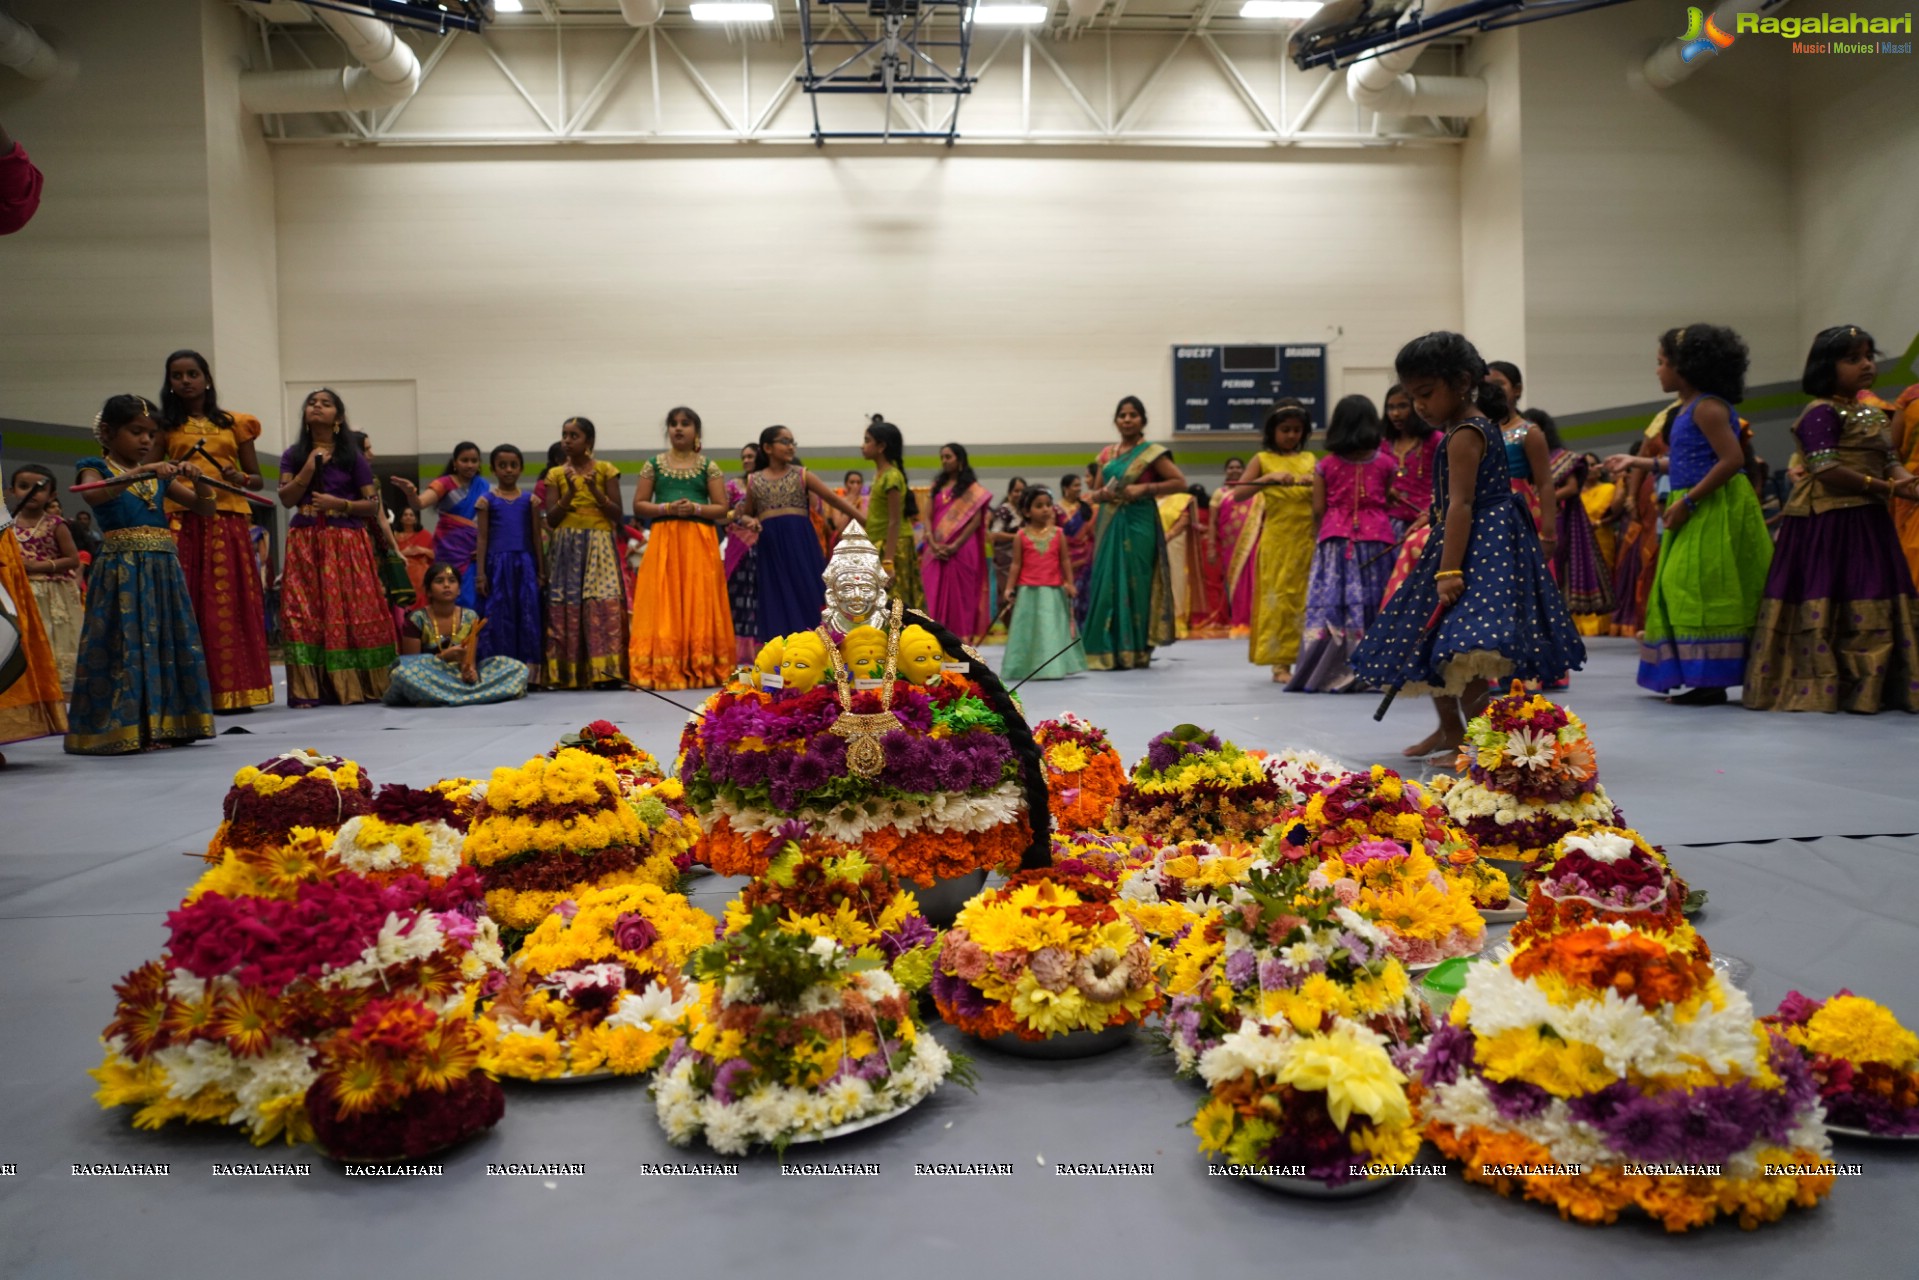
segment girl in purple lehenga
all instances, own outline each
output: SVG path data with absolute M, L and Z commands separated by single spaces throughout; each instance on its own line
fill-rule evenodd
M 1530 409 L 1523 415 L 1536 424 L 1550 443 L 1549 461 L 1558 513 L 1558 538 L 1553 555 L 1554 574 L 1570 612 L 1576 615 L 1611 613 L 1614 600 L 1610 576 L 1606 573 L 1595 532 L 1581 496 L 1590 465 L 1588 458 L 1564 448 L 1552 418 L 1542 410 Z

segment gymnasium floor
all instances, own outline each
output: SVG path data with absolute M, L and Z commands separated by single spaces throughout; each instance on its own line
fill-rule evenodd
M 493 1133 L 445 1155 L 443 1178 L 350 1178 L 308 1151 L 253 1151 L 231 1131 L 140 1133 L 92 1104 L 88 1077 L 118 977 L 161 951 L 164 918 L 195 875 L 231 773 L 281 751 L 306 746 L 358 759 L 376 781 L 425 782 L 520 762 L 591 719 L 611 718 L 658 756 L 672 755 L 682 713 L 642 693 L 542 695 L 504 706 L 453 710 L 275 708 L 218 722 L 224 736 L 188 749 L 114 761 L 66 758 L 55 741 L 11 745 L 0 785 L 0 1166 L 0 1275 L 105 1277 L 199 1269 L 210 1275 L 452 1274 L 682 1269 L 686 1274 L 823 1276 L 878 1269 L 936 1277 L 1103 1268 L 1117 1275 L 1201 1273 L 1254 1266 L 1284 1277 L 1343 1262 L 1355 1275 L 1509 1276 L 1549 1258 L 1563 1276 L 1603 1276 L 1677 1251 L 1643 1223 L 1587 1235 L 1537 1206 L 1511 1203 L 1453 1177 L 1412 1181 L 1363 1200 L 1315 1203 L 1206 1177 L 1186 1122 L 1198 1097 L 1142 1044 L 1095 1060 L 1046 1064 L 976 1051 L 979 1093 L 948 1086 L 907 1117 L 798 1158 L 880 1162 L 879 1178 L 783 1178 L 770 1155 L 746 1159 L 737 1179 L 647 1177 L 642 1162 L 712 1157 L 667 1146 L 641 1086 L 510 1087 L 507 1117 Z M 1794 986 L 1820 996 L 1850 985 L 1919 1026 L 1919 807 L 1914 784 L 1919 722 L 1905 715 L 1809 717 L 1669 707 L 1636 691 L 1631 644 L 1602 640 L 1564 698 L 1590 724 L 1606 788 L 1628 817 L 1712 898 L 1698 925 L 1716 949 L 1754 964 L 1749 991 L 1763 1013 Z M 1130 761 L 1156 731 L 1192 720 L 1250 747 L 1312 746 L 1355 764 L 1398 761 L 1398 748 L 1427 732 L 1431 710 L 1411 698 L 1375 725 L 1372 696 L 1279 695 L 1234 641 L 1195 641 L 1168 648 L 1150 673 L 1091 674 L 1022 690 L 1032 720 L 1074 709 L 1106 727 Z M 1862 1165 L 1821 1208 L 1755 1234 L 1721 1225 L 1679 1245 L 1695 1276 L 1779 1274 L 1823 1263 L 1854 1277 L 1911 1276 L 1919 1143 L 1839 1147 L 1836 1158 Z M 208 1164 L 228 1160 L 311 1161 L 305 1179 L 213 1179 Z M 918 1178 L 914 1161 L 1011 1161 L 1012 1178 Z M 1060 1178 L 1054 1161 L 1153 1161 L 1152 1178 Z M 585 1178 L 488 1178 L 487 1161 L 585 1162 Z M 73 1178 L 70 1163 L 170 1161 L 162 1180 Z M 695 900 L 717 914 L 732 882 L 700 880 Z

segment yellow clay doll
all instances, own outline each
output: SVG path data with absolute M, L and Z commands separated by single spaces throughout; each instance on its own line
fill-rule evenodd
M 902 631 L 899 645 L 898 674 L 916 685 L 927 685 L 938 678 L 945 655 L 939 643 L 929 631 L 917 625 L 910 625 Z
M 754 663 L 757 672 L 753 681 L 755 687 L 763 687 L 763 676 L 781 671 L 784 645 L 784 638 L 776 636 L 765 644 L 757 654 Z
M 854 679 L 881 680 L 885 674 L 887 641 L 885 633 L 869 625 L 861 625 L 854 628 L 847 633 L 841 645 L 841 651 L 846 667 Z
M 815 632 L 801 632 L 785 636 L 780 666 L 784 689 L 804 692 L 813 688 L 826 673 L 830 665 L 825 641 Z

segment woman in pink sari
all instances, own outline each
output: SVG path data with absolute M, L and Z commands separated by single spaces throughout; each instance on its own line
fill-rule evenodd
M 921 565 L 928 615 L 969 643 L 978 643 L 987 632 L 990 620 L 987 599 L 988 585 L 987 520 L 992 504 L 991 493 L 978 483 L 963 446 L 949 443 L 940 450 L 942 472 L 932 488 L 926 550 Z
M 1216 553 L 1223 562 L 1231 636 L 1242 637 L 1250 635 L 1254 603 L 1257 594 L 1256 555 L 1262 524 L 1262 508 L 1256 491 L 1234 489 L 1245 469 L 1244 459 L 1232 457 L 1225 463 L 1225 481 L 1214 504 L 1214 532 Z

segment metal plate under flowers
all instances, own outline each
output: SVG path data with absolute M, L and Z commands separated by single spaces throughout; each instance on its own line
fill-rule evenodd
M 910 1111 L 918 1103 L 910 1103 L 888 1111 L 869 1116 L 821 1131 L 793 1138 L 790 1146 L 832 1140 L 876 1127 Z
M 937 882 L 929 888 L 922 889 L 912 883 L 907 886 L 913 892 L 922 914 L 933 927 L 943 929 L 951 927 L 960 910 L 984 888 L 988 872 L 981 869 L 964 875 Z
M 1096 1056 L 1122 1047 L 1131 1040 L 1133 1027 L 1129 1024 L 1095 1031 L 1078 1030 L 1040 1040 L 1024 1040 L 1011 1033 L 991 1038 L 975 1037 L 983 1044 L 1004 1054 L 1039 1059 L 1060 1060 Z

